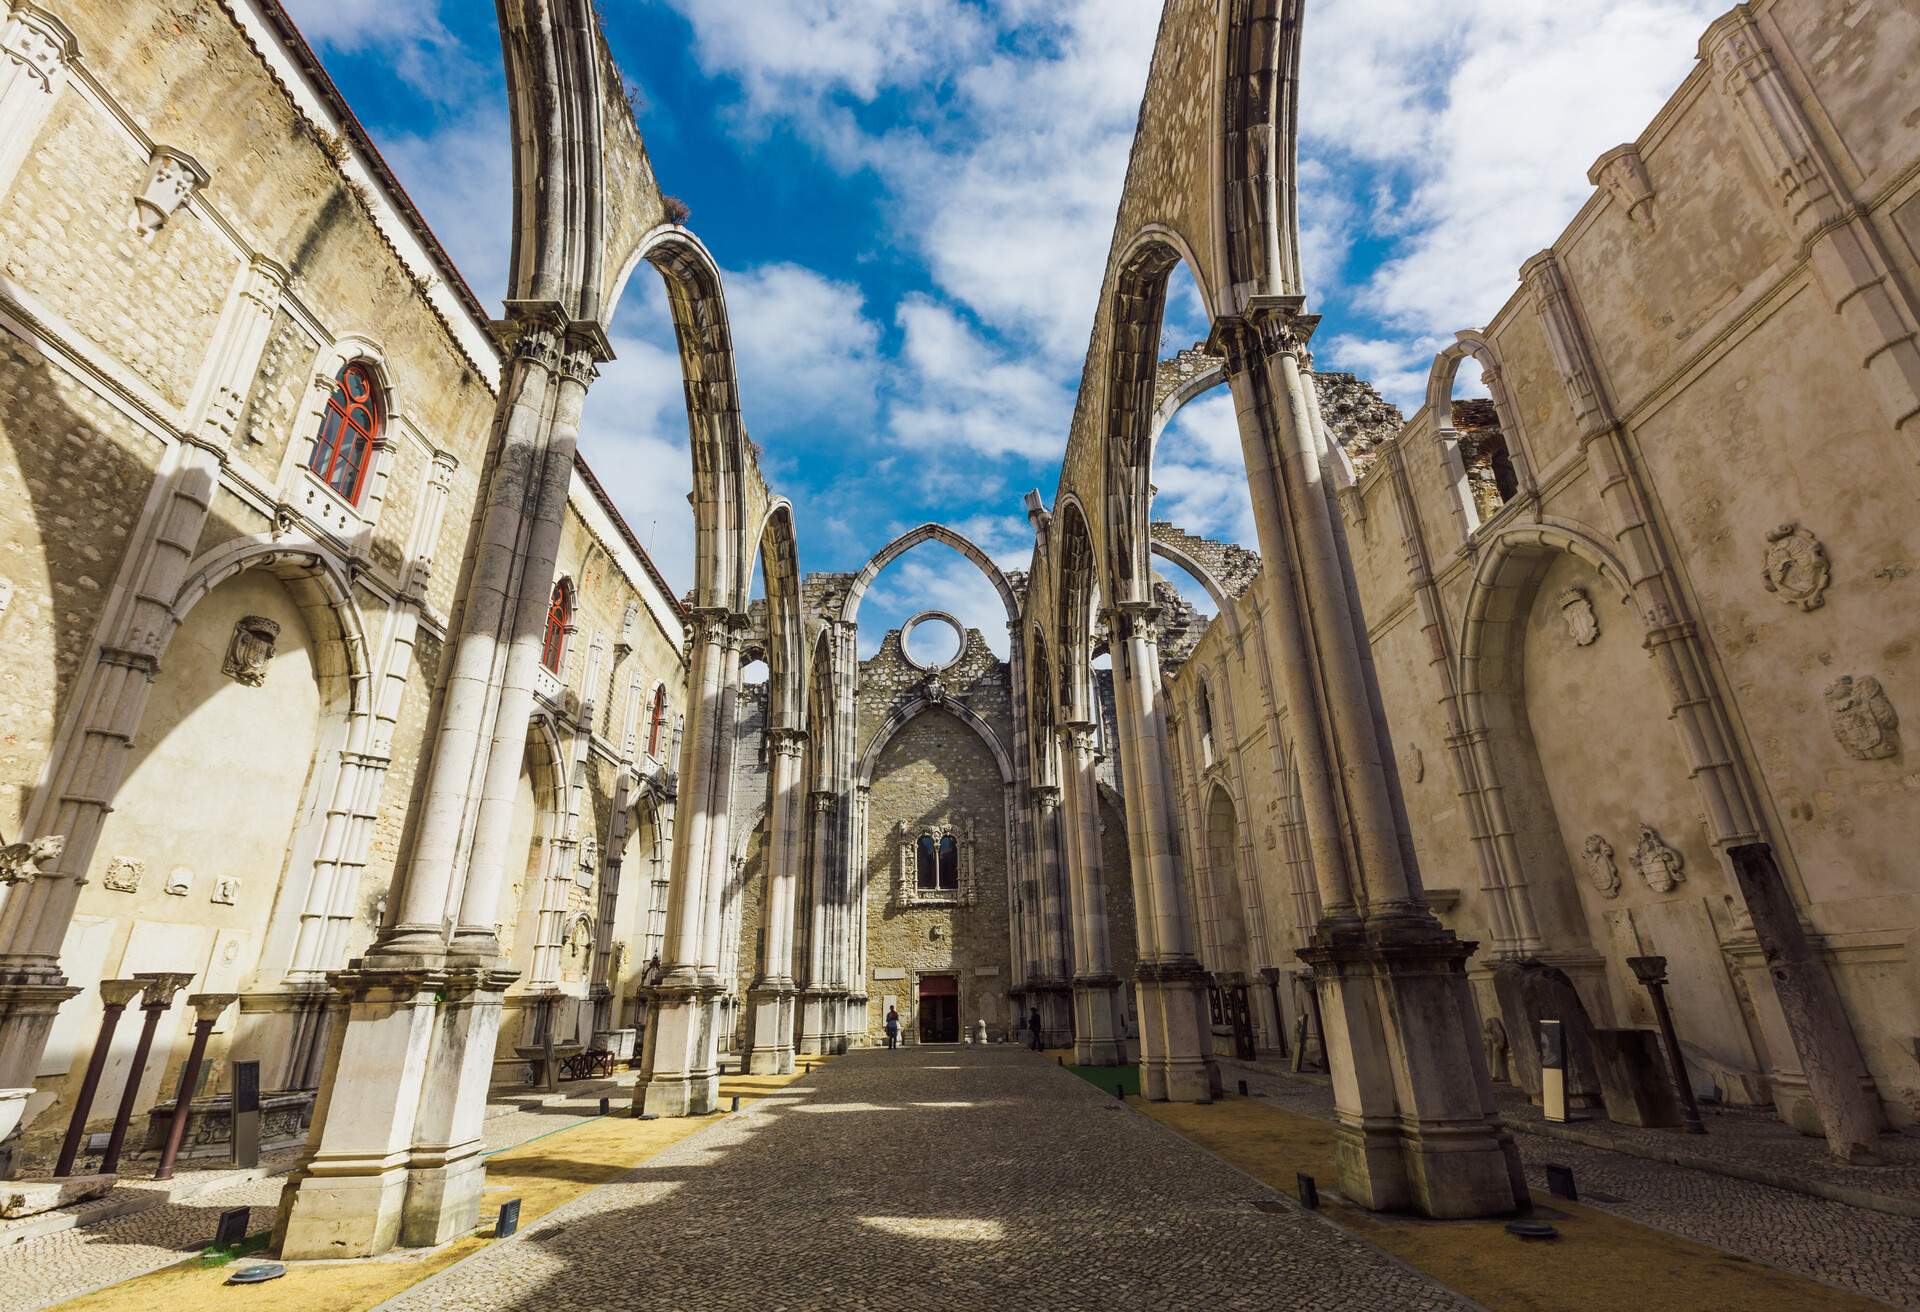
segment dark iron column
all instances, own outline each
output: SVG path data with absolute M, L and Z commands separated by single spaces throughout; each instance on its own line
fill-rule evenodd
M 102 1174 L 115 1174 L 126 1133 L 159 1020 L 170 1008 L 176 993 L 191 982 L 191 974 L 156 972 L 136 972 L 134 978 L 143 984 L 144 999 L 142 1007 L 145 1017 L 141 1034 L 128 1073 L 101 1167 Z
M 127 1005 L 142 990 L 143 982 L 137 979 L 110 979 L 101 981 L 100 988 L 104 1009 L 98 1037 L 76 1100 L 54 1173 L 56 1178 L 70 1176 L 85 1132 L 85 1127 L 110 1048 L 111 1038 Z
M 193 994 L 186 999 L 196 1012 L 195 1030 L 189 1055 L 181 1073 L 168 1134 L 153 1179 L 158 1180 L 170 1179 L 189 1119 L 192 1097 L 212 1029 L 222 1013 L 237 1000 L 238 994 Z
M 1686 1132 L 1697 1134 L 1706 1133 L 1691 1083 L 1686 1073 L 1684 1062 L 1664 990 L 1666 982 L 1666 958 L 1662 956 L 1639 956 L 1627 958 L 1627 963 L 1640 981 L 1648 988 L 1674 1079 L 1683 1102 Z

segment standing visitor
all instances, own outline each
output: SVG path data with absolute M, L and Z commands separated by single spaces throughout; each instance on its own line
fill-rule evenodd
M 884 1027 L 887 1038 L 887 1046 L 889 1050 L 896 1049 L 900 1022 L 897 1009 L 890 1005 L 888 1009 L 884 1023 Z
M 1030 1048 L 1035 1051 L 1042 1051 L 1041 1032 L 1041 1013 L 1036 1007 L 1031 1009 L 1028 1019 L 1028 1026 L 1030 1033 Z

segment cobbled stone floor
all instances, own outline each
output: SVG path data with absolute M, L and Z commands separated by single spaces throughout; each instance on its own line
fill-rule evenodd
M 0 1248 L 0 1308 L 7 1312 L 28 1312 L 177 1263 L 210 1243 L 221 1211 L 244 1205 L 250 1207 L 249 1234 L 271 1227 L 284 1181 L 282 1176 L 242 1182 L 196 1196 L 189 1201 L 158 1206 L 81 1229 L 70 1229 Z M 565 1101 L 537 1106 L 538 1095 L 531 1092 L 490 1103 L 485 1135 L 490 1152 L 520 1143 L 539 1135 L 579 1124 L 597 1114 L 597 1097 L 620 1093 L 609 1081 L 589 1085 L 564 1085 Z
M 1472 1306 L 1078 1079 L 1015 1047 L 857 1051 L 562 1208 L 511 1241 L 496 1245 L 383 1305 L 394 1312 L 577 1307 L 715 1312 L 802 1309 L 1327 1309 L 1407 1312 Z
M 1532 1189 L 1540 1199 L 1548 1196 L 1544 1168 L 1548 1162 L 1572 1167 L 1581 1201 L 1682 1237 L 1833 1284 L 1903 1308 L 1920 1309 L 1920 1221 L 1711 1173 L 1527 1133 L 1514 1135 Z M 1259 1065 L 1222 1063 L 1229 1083 L 1245 1075 L 1252 1093 L 1296 1113 L 1324 1118 L 1333 1117 L 1333 1091 L 1324 1083 L 1276 1073 Z

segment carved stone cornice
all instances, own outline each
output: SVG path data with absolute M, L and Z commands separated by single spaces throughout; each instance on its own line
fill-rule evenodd
M 24 2 L 14 4 L 0 25 L 0 53 L 23 67 L 45 92 L 54 91 L 56 78 L 79 57 L 78 43 L 70 27 L 36 4 Z

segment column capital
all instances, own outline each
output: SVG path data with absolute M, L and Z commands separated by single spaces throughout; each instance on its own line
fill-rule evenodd
M 1050 812 L 1058 808 L 1061 802 L 1061 788 L 1056 785 L 1036 785 L 1031 789 L 1034 800 L 1043 812 Z
M 1110 641 L 1124 642 L 1136 638 L 1152 644 L 1159 635 L 1159 626 L 1163 613 L 1158 603 L 1150 600 L 1118 602 L 1101 612 L 1101 617 L 1108 629 Z
M 1225 360 L 1228 376 L 1244 373 L 1272 357 L 1293 357 L 1304 369 L 1312 366 L 1307 344 L 1320 323 L 1320 315 L 1306 313 L 1304 296 L 1251 296 L 1243 313 L 1223 315 L 1216 319 L 1205 349 Z
M 788 727 L 775 727 L 767 730 L 769 743 L 775 752 L 781 755 L 797 758 L 803 757 L 809 734 L 803 729 Z
M 837 799 L 836 794 L 827 790 L 817 790 L 810 795 L 810 807 L 817 814 L 825 814 L 832 810 Z

